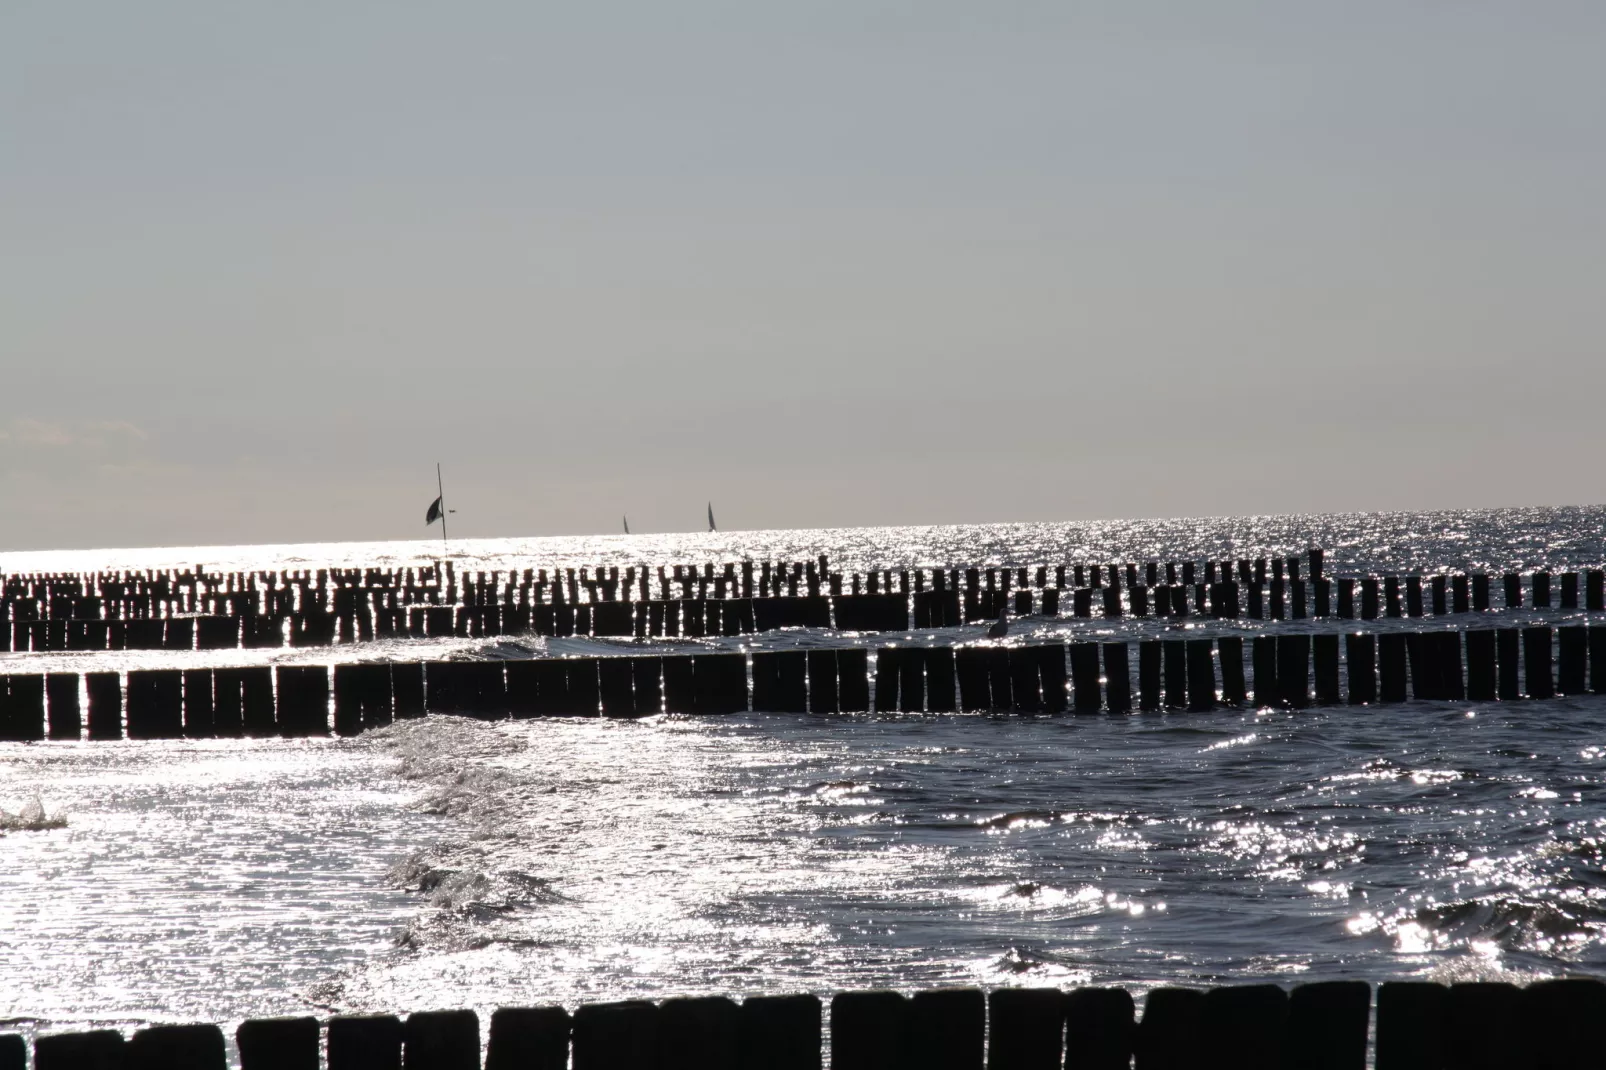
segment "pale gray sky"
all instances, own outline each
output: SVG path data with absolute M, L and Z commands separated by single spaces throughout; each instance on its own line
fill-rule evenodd
M 1600 502 L 1606 360 L 1606 4 L 1587 2 L 938 2 L 421 3 L 11 0 L 0 14 L 0 548 L 417 537 L 441 459 L 461 536 L 566 533 L 699 528 L 709 498 L 730 529 Z

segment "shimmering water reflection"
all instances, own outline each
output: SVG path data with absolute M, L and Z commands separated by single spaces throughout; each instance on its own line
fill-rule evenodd
M 15 812 L 37 794 L 66 828 L 0 834 L 0 1016 L 73 1024 L 598 1000 L 631 996 L 969 984 L 1159 983 L 1423 975 L 1463 978 L 1605 970 L 1606 706 L 1593 700 L 1488 705 L 1415 703 L 1381 709 L 1041 718 L 756 716 L 488 723 L 430 717 L 349 741 L 0 745 L 0 808 Z M 839 567 L 977 561 L 1017 564 L 1296 552 L 1311 542 L 1328 547 L 1330 572 L 1599 565 L 1606 511 L 1582 509 L 1404 515 L 479 542 L 460 548 L 459 569 L 831 555 Z M 7 557 L 7 567 L 130 567 L 165 562 L 250 567 L 417 560 L 430 546 L 370 545 Z M 0 671 L 142 667 L 171 653 L 0 656 Z M 1063 638 L 1070 627 L 1140 629 L 1160 623 L 1035 621 L 1019 631 Z M 790 632 L 739 640 L 754 645 L 808 645 L 843 638 Z M 399 654 L 373 643 L 361 656 Z
M 1460 707 L 1104 719 L 755 717 L 487 724 L 434 717 L 340 744 L 14 746 L 4 752 L 10 792 L 39 790 L 71 811 L 69 829 L 0 839 L 10 863 L 0 885 L 0 969 L 12 979 L 4 1014 L 62 1020 L 246 1015 L 591 1000 L 629 996 L 947 984 L 1210 983 L 1228 979 L 1504 975 L 1606 968 L 1606 885 L 1599 873 L 1606 823 L 1598 717 L 1562 702 L 1470 710 Z

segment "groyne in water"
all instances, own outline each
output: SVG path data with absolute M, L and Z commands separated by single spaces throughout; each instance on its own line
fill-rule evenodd
M 747 652 L 411 662 L 7 674 L 0 677 L 0 741 L 89 740 L 347 735 L 427 713 L 459 714 L 488 719 L 547 716 L 641 717 L 662 714 L 925 712 L 1108 713 L 1211 710 L 1221 707 L 1377 706 L 1417 701 L 1506 701 L 1606 694 L 1605 624 L 1428 631 L 1286 633 L 1097 642 L 894 646 Z
M 1364 981 L 1335 981 L 1296 986 L 1252 985 L 1208 989 L 1150 989 L 1139 1016 L 1131 993 L 1119 988 L 940 989 L 918 992 L 868 991 L 837 994 L 826 1004 L 815 995 L 683 998 L 584 1005 L 571 1013 L 562 1007 L 503 1008 L 490 1015 L 483 1070 L 820 1070 L 827 1056 L 832 1070 L 1116 1070 L 1134 1065 L 1144 1070 L 1364 1070 L 1371 1042 L 1377 1070 L 1446 1070 L 1487 1067 L 1509 1070 L 1585 1070 L 1606 1066 L 1598 1032 L 1606 1016 L 1606 982 L 1576 978 L 1538 982 L 1523 988 L 1501 983 L 1384 982 L 1374 993 Z M 244 1070 L 482 1070 L 480 1018 L 470 1009 L 410 1014 L 246 1021 L 233 1034 Z M 36 1070 L 223 1070 L 225 1034 L 214 1024 L 144 1028 L 127 1038 L 112 1030 L 42 1036 L 33 1043 Z M 0 1037 L 0 1070 L 25 1070 L 26 1042 L 16 1035 Z
M 831 571 L 826 556 L 807 562 L 729 562 L 694 565 L 513 570 L 458 574 L 450 563 L 416 568 L 291 570 L 217 573 L 201 569 L 81 574 L 25 574 L 0 577 L 0 652 L 260 649 L 334 646 L 383 639 L 533 635 L 550 637 L 689 638 L 748 635 L 796 627 L 867 633 L 948 627 L 996 619 L 1000 613 L 1075 618 L 1164 617 L 1263 620 L 1416 618 L 1520 608 L 1606 611 L 1606 571 L 1414 575 L 1325 577 L 1321 550 L 1312 550 L 1302 562 L 1299 557 L 1227 561 L 885 569 L 847 575 Z

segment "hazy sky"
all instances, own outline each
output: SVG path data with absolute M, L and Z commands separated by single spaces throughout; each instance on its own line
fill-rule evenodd
M 0 549 L 421 537 L 437 459 L 445 463 L 456 536 L 576 533 L 699 528 L 708 498 L 729 529 L 1601 502 L 1606 433 L 1606 4 L 1527 2 L 916 2 L 436 3 L 7 0 L 0 8 Z

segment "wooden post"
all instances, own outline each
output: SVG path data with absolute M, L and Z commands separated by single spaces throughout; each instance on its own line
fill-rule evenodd
M 81 739 L 82 727 L 79 693 L 80 676 L 76 673 L 60 673 L 52 672 L 45 677 L 45 688 L 47 699 L 48 739 L 74 741 Z M 4 679 L 0 677 L 0 691 L 6 687 Z M 0 698 L 0 706 L 6 705 L 6 699 Z
M 736 1070 L 740 1065 L 739 1055 L 741 1010 L 736 1003 L 724 996 L 670 998 L 665 1000 L 659 1006 L 657 1070 Z
M 1568 571 L 1561 576 L 1560 608 L 1576 610 L 1579 606 L 1579 577 L 1576 571 Z
M 1136 1032 L 1133 1001 L 1129 992 L 1119 988 L 1079 988 L 1065 995 L 1065 1070 L 1126 1070 L 1130 1066 Z
M 480 1049 L 478 1020 L 474 1011 L 465 1009 L 418 1012 L 409 1015 L 403 1026 L 403 1056 L 405 1068 L 428 1067 L 432 1070 L 480 1070 Z
M 1532 1065 L 1526 1060 L 1529 1035 L 1525 1026 L 1520 989 L 1510 983 L 1454 983 L 1450 988 L 1444 1023 L 1445 1047 L 1445 1067 L 1518 1067 Z
M 1588 632 L 1585 626 L 1564 626 L 1557 629 L 1558 649 L 1558 667 L 1556 685 L 1562 695 L 1578 695 L 1586 692 L 1586 668 L 1588 641 Z
M 1194 1067 L 1219 1065 L 1214 1061 L 1202 1061 L 1202 1022 L 1206 993 L 1200 990 L 1162 987 L 1150 990 L 1146 996 L 1142 1018 L 1137 1028 L 1134 1043 L 1137 1066 L 1148 1070 L 1183 1070 Z M 1231 1060 L 1223 1065 L 1234 1065 Z
M 1268 707 L 1280 704 L 1281 698 L 1277 680 L 1277 653 L 1275 636 L 1262 634 L 1253 637 L 1252 647 L 1253 677 L 1252 681 L 1254 702 L 1257 707 Z
M 1102 706 L 1099 683 L 1099 648 L 1096 642 L 1070 643 L 1069 654 L 1071 667 L 1073 708 L 1076 713 L 1098 713 Z
M 1307 707 L 1310 702 L 1310 658 L 1311 638 L 1310 634 L 1282 634 L 1277 637 L 1277 673 L 1278 689 L 1282 703 L 1297 708 Z
M 1212 989 L 1205 994 L 1200 1017 L 1200 1052 L 1207 1066 L 1232 1067 L 1236 1070 L 1282 1070 L 1288 1006 L 1288 994 L 1277 985 L 1240 985 Z
M 1555 687 L 1552 671 L 1552 629 L 1547 626 L 1523 628 L 1524 662 L 1524 673 L 1527 693 L 1530 698 L 1545 699 L 1555 697 Z
M 1107 709 L 1112 713 L 1128 713 L 1131 709 L 1131 686 L 1127 643 L 1123 642 L 1107 642 L 1103 644 L 1103 656 Z
M 336 1016 L 329 1021 L 327 1031 L 327 1070 L 376 1070 L 400 1067 L 403 1029 L 401 1021 L 393 1015 L 373 1015 L 369 1016 Z
M 1192 713 L 1213 710 L 1217 703 L 1216 683 L 1213 659 L 1213 641 L 1207 638 L 1187 640 L 1188 678 L 1187 682 L 1188 708 Z
M 1520 608 L 1522 604 L 1522 588 L 1520 575 L 1516 573 L 1507 573 L 1504 577 L 1505 604 L 1508 609 Z
M 785 995 L 781 996 L 751 996 L 742 1001 L 740 1010 L 737 1060 L 740 1067 L 765 1067 L 774 1070 L 819 1070 L 822 1058 L 822 1008 L 818 997 L 811 995 Z M 583 1070 L 577 1064 L 574 1070 Z
M 1501 628 L 1496 631 L 1498 674 L 1498 698 L 1502 701 L 1509 701 L 1519 699 L 1521 693 L 1519 685 L 1520 641 L 1520 631 L 1514 628 Z
M 1162 659 L 1160 640 L 1147 640 L 1139 642 L 1139 674 L 1140 710 L 1147 712 L 1160 709 L 1161 699 Z
M 1378 643 L 1380 677 L 1379 702 L 1387 704 L 1403 703 L 1407 700 L 1406 642 L 1404 633 L 1382 633 L 1377 637 Z
M 193 1024 L 189 1025 L 155 1025 L 138 1030 L 124 1046 L 122 1064 L 128 1070 L 226 1070 L 226 1062 L 224 1038 L 220 1029 L 214 1024 Z
M 1606 1019 L 1606 984 L 1597 979 L 1577 977 L 1534 981 L 1521 994 L 1521 1017 L 1535 1067 L 1545 1068 L 1581 1067 L 1601 1064 L 1600 1026 Z
M 1449 1001 L 1449 989 L 1442 984 L 1423 982 L 1387 982 L 1380 985 L 1377 993 L 1376 1070 L 1444 1070 L 1444 1031 Z
M 1243 641 L 1241 636 L 1221 636 L 1216 642 L 1220 663 L 1221 685 L 1221 699 L 1226 705 L 1237 706 L 1245 704 L 1247 699 L 1243 654 Z
M 1339 635 L 1323 633 L 1311 636 L 1315 670 L 1315 700 L 1318 705 L 1336 705 L 1340 703 Z
M 1477 702 L 1494 701 L 1498 698 L 1497 680 L 1495 634 L 1493 630 L 1479 629 L 1466 632 L 1467 662 L 1467 698 Z
M 934 989 L 917 992 L 909 1002 L 906 1056 L 910 1067 L 941 1067 L 947 1070 L 983 1070 L 986 1005 L 982 992 L 977 989 L 957 989 Z
M 997 988 L 988 995 L 988 1043 L 986 1070 L 1059 1070 L 1062 1063 L 1066 1003 L 1064 995 L 1056 988 Z
M 568 1070 L 571 1023 L 569 1014 L 562 1007 L 540 1007 L 536 1008 L 502 1008 L 494 1011 L 491 1018 L 485 1070 Z M 315 1061 L 307 1070 L 317 1070 Z
M 583 1005 L 572 1015 L 572 1070 L 635 1070 L 656 1065 L 659 1052 L 659 1007 L 643 999 Z
M 836 994 L 831 1001 L 831 1063 L 833 1070 L 884 1070 L 905 1065 L 905 1037 L 907 1032 L 908 1000 L 896 991 L 860 991 Z
M 1166 708 L 1174 710 L 1185 710 L 1187 706 L 1187 685 L 1188 681 L 1186 640 L 1168 639 L 1161 642 L 1164 666 L 1164 704 Z
M 1349 689 L 1349 704 L 1354 705 L 1372 704 L 1378 701 L 1375 636 L 1364 634 L 1352 633 L 1345 636 Z

